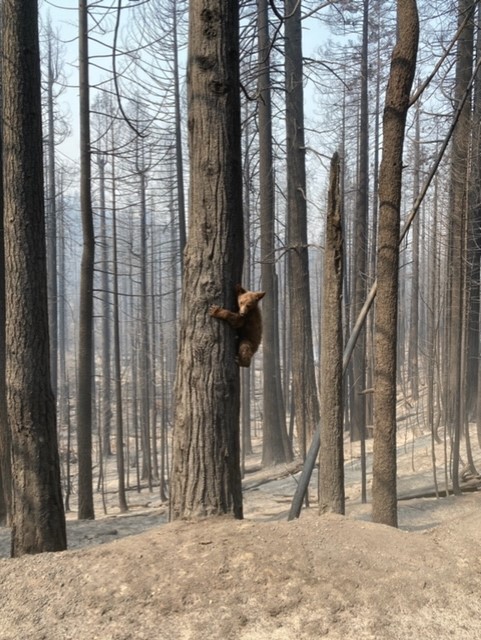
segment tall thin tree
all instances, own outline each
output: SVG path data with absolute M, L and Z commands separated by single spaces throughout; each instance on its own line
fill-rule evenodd
M 321 366 L 324 376 L 321 392 L 320 454 L 319 465 L 319 505 L 320 513 L 331 512 L 344 514 L 345 508 L 344 483 L 343 427 L 342 383 L 343 379 L 342 300 L 343 272 L 343 241 L 340 188 L 340 158 L 336 152 L 331 160 L 323 269 L 323 285 L 322 318 L 323 337 L 321 347 Z
M 49 315 L 50 357 L 51 374 L 53 391 L 57 395 L 57 363 L 58 343 L 57 268 L 57 217 L 56 170 L 54 104 L 54 87 L 56 80 L 54 68 L 53 33 L 49 27 L 47 47 L 47 166 L 47 186 L 48 190 L 47 209 L 47 232 L 46 236 L 47 248 L 47 271 Z
M 5 265 L 4 242 L 4 203 L 3 180 L 0 185 L 0 523 L 4 525 L 9 524 L 11 513 L 12 490 L 11 483 L 11 444 L 10 431 L 8 426 L 6 400 L 5 370 L 6 360 L 5 327 Z M 0 169 L 3 174 L 3 111 L 0 120 Z M 0 91 L 3 92 L 1 78 L 2 68 L 0 65 Z M 0 109 L 2 102 L 0 93 Z
M 88 39 L 88 11 L 87 0 L 79 0 L 79 60 L 80 112 L 80 192 L 83 244 L 80 278 L 79 331 L 78 362 L 77 421 L 78 470 L 79 477 L 78 486 L 79 498 L 78 519 L 94 519 L 92 476 L 92 394 L 93 372 L 93 295 L 95 244 L 91 198 L 91 168 L 89 76 Z
M 119 494 L 119 508 L 122 513 L 128 511 L 125 482 L 124 437 L 124 415 L 122 399 L 122 380 L 121 361 L 120 328 L 119 275 L 118 241 L 117 222 L 116 183 L 116 168 L 115 155 L 113 155 L 111 164 L 112 186 L 112 255 L 113 266 L 112 281 L 113 314 L 113 362 L 115 397 L 115 415 L 116 427 L 115 432 L 116 454 Z M 112 126 L 112 147 L 115 147 L 115 130 Z
M 307 235 L 307 202 L 306 185 L 304 111 L 301 2 L 297 0 L 285 0 L 285 37 L 286 123 L 287 204 L 287 239 L 289 270 L 292 378 L 295 416 L 302 453 L 304 454 L 319 421 L 319 407 L 314 366 L 309 279 L 309 257 Z
M 466 280 L 466 253 L 465 249 L 467 228 L 468 195 L 467 188 L 469 145 L 471 118 L 471 98 L 465 102 L 453 135 L 452 146 L 451 181 L 451 201 L 449 225 L 448 272 L 448 338 L 449 357 L 444 361 L 447 368 L 448 390 L 447 406 L 448 412 L 448 427 L 451 433 L 453 444 L 452 479 L 454 493 L 460 493 L 459 480 L 459 467 L 460 443 L 465 418 L 464 411 L 466 390 L 464 364 L 464 339 L 466 316 L 467 287 Z M 474 24 L 470 18 L 458 39 L 456 58 L 456 76 L 454 96 L 457 104 L 461 102 L 472 73 L 473 65 L 473 46 Z M 458 24 L 461 25 L 472 9 L 472 3 L 468 0 L 458 0 Z
M 262 288 L 267 292 L 263 302 L 263 319 L 264 327 L 263 350 L 263 466 L 292 460 L 293 455 L 286 428 L 285 408 L 281 384 L 280 349 L 278 327 L 277 284 L 275 250 L 275 207 L 273 153 L 272 148 L 272 118 L 270 68 L 270 43 L 267 0 L 258 0 L 258 11 L 259 75 L 258 81 L 259 163 L 259 171 L 261 238 L 261 266 Z
M 372 495 L 373 501 L 373 521 L 397 527 L 396 439 L 396 371 L 397 353 L 398 275 L 402 173 L 402 158 L 406 119 L 409 106 L 410 92 L 415 73 L 419 31 L 419 24 L 416 0 L 397 0 L 397 40 L 392 56 L 383 117 L 383 146 L 379 180 L 379 225 L 377 275 L 375 367 L 374 442 L 373 477 Z
M 365 301 L 367 289 L 368 243 L 369 174 L 369 119 L 368 84 L 369 0 L 363 0 L 363 23 L 361 52 L 360 87 L 359 143 L 358 178 L 354 227 L 352 272 L 353 294 L 353 305 L 352 322 L 356 320 Z M 351 418 L 351 437 L 355 440 L 360 440 L 363 451 L 361 457 L 364 461 L 364 457 L 366 429 L 366 332 L 364 328 L 360 334 L 352 359 L 353 373 L 353 402 Z
M 409 336 L 409 350 L 408 365 L 409 381 L 411 388 L 411 392 L 413 401 L 419 400 L 419 366 L 418 361 L 419 339 L 419 303 L 420 281 L 420 227 L 419 218 L 416 216 L 412 226 L 412 269 Z M 416 198 L 419 192 L 420 183 L 421 161 L 420 116 L 420 102 L 418 99 L 415 110 L 414 166 L 413 185 L 414 198 Z

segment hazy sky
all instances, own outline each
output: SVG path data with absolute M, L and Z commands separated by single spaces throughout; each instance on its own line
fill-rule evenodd
M 60 109 L 67 112 L 67 118 L 72 129 L 72 134 L 58 149 L 59 153 L 76 162 L 79 156 L 78 123 L 79 119 L 78 110 L 78 0 L 58 0 L 58 4 L 50 0 L 40 0 L 41 21 L 44 26 L 50 19 L 53 28 L 63 45 L 64 73 L 67 86 L 59 101 Z M 96 42 L 97 36 L 89 41 L 89 47 L 92 63 L 90 67 L 90 78 L 91 84 L 108 77 L 108 72 L 96 69 L 96 63 L 111 70 L 110 47 L 112 40 L 112 34 L 107 33 L 103 42 Z M 304 23 L 303 44 L 305 56 L 313 57 L 317 48 L 324 38 L 319 21 L 314 19 L 310 19 Z M 117 0 L 105 0 L 104 6 L 117 6 Z M 313 104 L 312 100 L 306 100 L 306 113 L 312 110 Z M 122 17 L 123 21 L 128 20 L 128 10 Z M 135 4 L 131 7 L 135 11 Z M 45 30 L 41 26 L 41 33 Z

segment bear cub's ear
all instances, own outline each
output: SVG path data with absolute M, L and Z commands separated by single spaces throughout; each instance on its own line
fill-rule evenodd
M 264 291 L 262 292 L 257 292 L 256 295 L 257 300 L 259 300 L 263 298 L 266 294 L 266 292 Z
M 235 288 L 236 294 L 238 295 L 246 293 L 248 291 L 244 288 L 243 288 L 241 284 L 237 284 Z

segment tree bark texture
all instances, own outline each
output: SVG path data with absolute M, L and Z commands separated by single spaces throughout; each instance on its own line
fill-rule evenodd
M 45 222 L 43 183 L 39 48 L 38 43 L 38 9 L 36 0 L 4 0 L 3 5 L 3 51 L 2 60 L 4 135 L 5 242 L 6 286 L 6 342 L 8 346 L 6 362 L 7 408 L 12 440 L 13 482 L 12 556 L 66 549 L 65 520 L 61 494 L 56 425 L 56 412 L 50 377 L 48 325 Z
M 262 465 L 269 465 L 291 461 L 293 456 L 287 432 L 285 408 L 281 384 L 280 347 L 278 327 L 278 304 L 275 250 L 275 204 L 272 141 L 272 115 L 270 77 L 270 60 L 269 51 L 271 46 L 268 29 L 268 17 L 267 0 L 259 0 L 258 8 L 259 77 L 258 82 L 259 97 L 258 106 L 259 141 L 259 185 L 261 236 L 261 266 L 262 288 L 266 293 L 263 303 L 263 445 Z
M 116 451 L 116 458 L 118 478 L 119 508 L 121 513 L 128 511 L 126 492 L 124 448 L 124 415 L 122 407 L 122 378 L 120 332 L 119 270 L 117 221 L 116 186 L 117 186 L 115 157 L 112 157 L 112 244 L 113 272 L 112 276 L 113 292 L 113 346 L 114 356 L 113 360 L 115 381 L 116 425 L 115 433 Z M 113 129 L 112 136 L 116 135 Z
M 146 190 L 147 186 L 146 171 L 143 155 L 144 150 L 140 148 L 137 169 L 140 180 L 140 191 L 139 195 L 140 207 L 140 304 L 139 331 L 140 344 L 139 353 L 140 411 L 140 417 L 142 452 L 142 479 L 147 480 L 149 490 L 152 490 L 152 480 L 151 421 L 151 409 L 152 395 L 149 383 L 152 379 L 151 355 L 149 335 L 148 318 L 147 266 L 147 207 Z
M 173 45 L 173 70 L 174 92 L 175 118 L 175 150 L 176 172 L 176 179 L 178 211 L 178 226 L 179 248 L 180 256 L 183 256 L 186 242 L 185 198 L 184 195 L 184 170 L 182 136 L 181 97 L 179 56 L 178 37 L 178 7 L 175 1 L 172 7 L 172 17 L 173 23 L 172 27 Z M 183 261 L 181 261 L 181 270 L 183 267 Z
M 340 159 L 336 152 L 331 161 L 331 166 L 326 225 L 323 271 L 323 293 L 322 324 L 323 336 L 321 348 L 321 369 L 323 373 L 323 383 L 321 389 L 321 420 L 319 476 L 319 507 L 320 513 L 330 512 L 344 514 L 345 509 L 344 482 L 343 429 L 343 361 L 342 300 L 343 270 L 343 240 L 341 216 L 340 179 Z
M 102 453 L 104 457 L 112 455 L 111 442 L 112 423 L 113 417 L 112 406 L 111 373 L 111 302 L 109 269 L 110 251 L 110 243 L 107 234 L 107 221 L 106 202 L 105 169 L 107 161 L 100 153 L 97 157 L 97 164 L 99 175 L 99 206 L 100 228 L 101 254 L 102 273 L 101 274 L 102 290 L 101 294 L 102 306 L 101 332 L 102 356 L 101 418 L 101 431 Z
M 367 292 L 368 252 L 369 177 L 369 107 L 368 92 L 369 16 L 369 0 L 363 0 L 363 30 L 361 54 L 361 79 L 359 129 L 359 151 L 358 180 L 356 198 L 356 215 L 354 223 L 354 247 L 352 264 L 353 268 L 353 291 L 352 318 L 355 322 L 363 306 Z M 366 396 L 364 392 L 366 387 L 366 328 L 360 334 L 352 357 L 353 375 L 353 396 L 351 420 L 351 439 L 357 441 L 361 441 L 361 458 L 365 460 L 366 416 Z
M 52 32 L 49 32 L 48 49 L 47 107 L 48 111 L 47 120 L 48 124 L 47 141 L 47 170 L 48 200 L 46 230 L 47 256 L 47 275 L 49 319 L 50 359 L 51 374 L 53 393 L 57 396 L 58 375 L 57 370 L 58 344 L 58 306 L 57 283 L 57 210 L 56 175 L 55 142 L 54 85 L 56 80 L 54 72 L 53 51 L 54 42 Z
M 309 280 L 309 259 L 307 239 L 307 216 L 304 125 L 301 2 L 295 0 L 285 0 L 285 9 L 286 18 L 285 27 L 286 117 L 287 208 L 287 233 L 291 337 L 292 379 L 296 422 L 301 450 L 304 454 L 319 421 L 319 406 L 315 375 L 313 352 Z
M 402 158 L 406 118 L 409 106 L 409 99 L 416 66 L 419 26 L 416 0 L 397 0 L 398 38 L 392 57 L 383 118 L 383 148 L 379 184 L 379 225 L 377 277 L 375 365 L 374 446 L 372 495 L 373 499 L 373 521 L 397 527 L 396 462 L 396 372 L 398 273 L 402 171 Z
M 214 303 L 235 310 L 235 286 L 241 279 L 243 258 L 243 235 L 239 74 L 239 9 L 237 3 L 227 3 L 220 0 L 192 0 L 190 4 L 190 23 L 188 65 L 188 116 L 190 164 L 189 231 L 185 254 L 179 353 L 176 377 L 171 514 L 172 519 L 232 514 L 238 518 L 242 517 L 239 422 L 240 398 L 239 368 L 235 361 L 235 334 L 229 325 L 209 316 L 209 306 Z
M 0 522 L 1 526 L 9 525 L 11 516 L 12 488 L 11 468 L 12 464 L 11 455 L 11 439 L 7 417 L 5 374 L 6 358 L 5 329 L 5 264 L 4 241 L 4 219 L 3 215 L 4 205 L 3 180 L 0 186 L 0 304 Z M 3 172 L 3 116 L 0 120 L 0 166 Z M 2 91 L 2 84 L 0 80 L 0 91 Z M 0 104 L 2 102 L 0 93 Z M 2 72 L 0 68 L 0 77 Z
M 467 99 L 465 103 L 453 134 L 451 157 L 451 207 L 449 224 L 448 277 L 449 296 L 448 323 L 449 357 L 444 363 L 447 368 L 448 384 L 447 404 L 448 414 L 448 426 L 453 442 L 452 480 L 454 493 L 460 494 L 459 475 L 460 440 L 464 425 L 464 392 L 466 394 L 464 362 L 465 356 L 463 352 L 466 315 L 466 245 L 468 197 L 467 191 L 468 159 L 470 142 L 471 110 L 471 100 Z M 460 103 L 471 78 L 473 66 L 473 21 L 469 19 L 458 40 L 456 59 L 456 80 L 454 96 L 456 106 Z M 472 7 L 472 3 L 467 0 L 458 0 L 458 25 L 462 24 Z
M 78 517 L 80 519 L 94 519 L 94 512 L 92 478 L 92 402 L 93 362 L 93 291 L 95 244 L 91 198 L 91 166 L 89 85 L 88 56 L 88 16 L 86 0 L 79 0 L 79 60 L 80 104 L 80 195 L 83 241 L 80 276 L 79 331 L 77 397 L 77 436 L 78 458 Z
M 419 398 L 419 367 L 418 363 L 419 341 L 419 302 L 420 280 L 420 226 L 419 217 L 416 216 L 412 225 L 412 268 L 411 291 L 409 333 L 408 354 L 408 378 L 411 389 L 412 399 L 417 402 Z M 418 196 L 420 185 L 421 159 L 420 118 L 420 104 L 418 100 L 416 105 L 415 120 L 414 157 L 414 165 L 413 186 L 414 198 Z
M 468 410 L 471 420 L 476 421 L 477 427 L 478 443 L 481 443 L 481 379 L 480 374 L 481 364 L 479 338 L 481 311 L 480 297 L 481 293 L 480 281 L 481 269 L 481 87 L 479 81 L 475 85 L 473 101 L 473 159 L 472 174 L 470 182 L 471 192 L 471 202 L 470 207 L 471 221 L 469 237 L 469 247 L 470 253 L 468 259 L 471 266 L 470 275 L 470 307 L 469 311 L 468 368 L 467 376 L 468 382 Z M 481 59 L 481 14 L 478 10 L 476 28 L 476 65 Z

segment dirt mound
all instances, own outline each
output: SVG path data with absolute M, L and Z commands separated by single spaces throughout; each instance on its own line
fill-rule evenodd
M 298 522 L 234 521 L 228 518 L 166 525 L 102 545 L 58 554 L 0 560 L 0 639 L 91 640 L 171 639 L 214 640 L 276 640 L 327 637 L 332 639 L 363 638 L 387 639 L 464 639 L 479 636 L 479 594 L 481 590 L 481 561 L 479 555 L 479 532 L 481 528 L 481 501 L 478 495 L 461 498 L 464 515 L 423 533 L 406 532 L 346 517 L 332 516 L 317 517 L 314 511 L 304 513 Z

